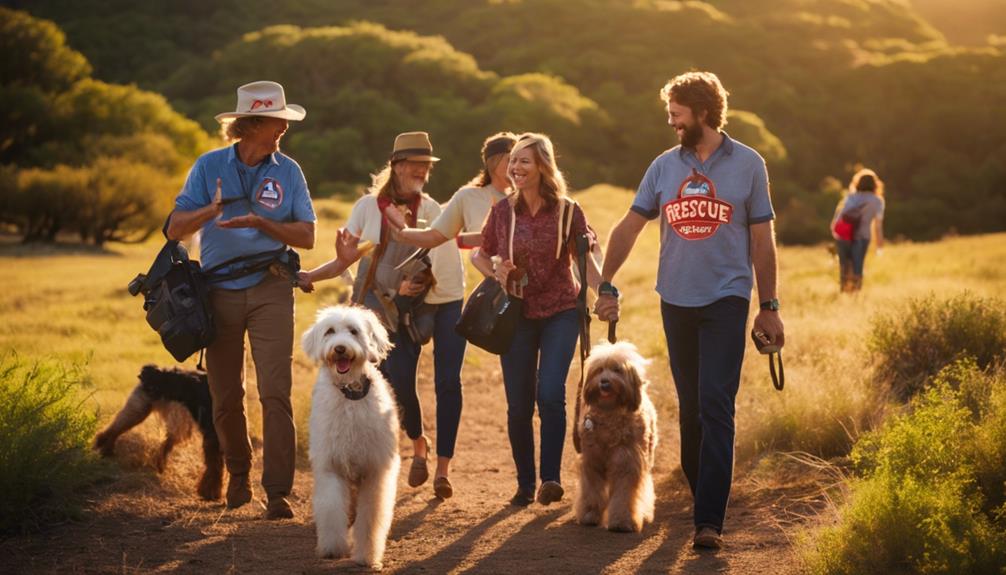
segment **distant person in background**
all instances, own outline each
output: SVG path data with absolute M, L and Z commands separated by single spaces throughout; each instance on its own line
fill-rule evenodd
M 464 293 L 464 270 L 457 244 L 451 242 L 431 250 L 427 256 L 417 258 L 416 247 L 400 242 L 392 232 L 394 228 L 385 214 L 392 210 L 411 227 L 424 227 L 441 214 L 441 206 L 423 191 L 437 158 L 432 155 L 432 145 L 427 132 L 408 132 L 397 135 L 389 162 L 375 175 L 368 193 L 357 201 L 336 242 L 337 258 L 299 275 L 307 290 L 313 289 L 313 283 L 339 276 L 356 261 L 361 260 L 354 287 L 353 301 L 372 309 L 384 322 L 395 345 L 380 368 L 393 387 L 401 415 L 401 422 L 413 445 L 413 456 L 408 475 L 408 485 L 418 487 L 429 479 L 428 458 L 431 447 L 423 429 L 422 410 L 416 387 L 417 368 L 423 345 L 429 340 L 433 341 L 434 381 L 437 400 L 437 464 L 433 487 L 436 496 L 445 500 L 453 495 L 453 487 L 448 477 L 450 463 L 453 457 L 462 408 L 461 373 L 467 341 L 455 332 L 454 327 L 460 318 Z M 368 256 L 360 246 L 361 240 L 375 244 Z
M 610 282 L 628 256 L 640 232 L 649 220 L 660 219 L 661 236 L 656 289 L 659 295 L 664 332 L 679 405 L 681 464 L 694 498 L 694 547 L 719 548 L 731 486 L 734 460 L 735 405 L 747 337 L 746 328 L 753 285 L 757 281 L 760 309 L 752 326 L 768 342 L 784 346 L 784 327 L 779 313 L 774 217 L 765 162 L 755 150 L 729 137 L 722 129 L 726 119 L 728 94 L 714 73 L 689 71 L 670 80 L 659 93 L 681 145 L 661 153 L 648 167 L 629 210 L 612 230 L 603 265 L 602 279 L 595 309 L 601 320 L 617 320 L 619 310 L 618 291 Z
M 856 292 L 862 288 L 865 259 L 875 226 L 878 255 L 882 249 L 884 243 L 883 230 L 883 217 L 885 206 L 883 183 L 873 170 L 862 169 L 855 173 L 849 185 L 848 191 L 836 208 L 831 227 L 839 260 L 840 270 L 840 291 L 845 292 Z
M 540 420 L 540 486 L 536 499 L 542 506 L 558 501 L 565 495 L 560 476 L 566 429 L 566 380 L 579 334 L 580 320 L 577 308 L 578 289 L 571 271 L 571 255 L 560 237 L 563 226 L 559 213 L 572 208 L 569 238 L 587 234 L 592 242 L 596 240 L 579 205 L 574 203 L 568 209 L 566 181 L 557 166 L 552 141 L 543 134 L 525 133 L 519 137 L 510 154 L 508 173 L 516 191 L 494 205 L 482 231 L 482 244 L 472 256 L 473 265 L 487 277 L 495 277 L 512 295 L 523 299 L 523 315 L 519 317 L 511 348 L 500 356 L 507 404 L 508 435 L 517 472 L 518 489 L 510 501 L 513 506 L 527 506 L 535 500 L 536 477 L 533 420 L 536 402 Z M 601 277 L 596 261 L 588 256 L 588 284 L 596 290 Z
M 287 246 L 312 249 L 315 239 L 315 215 L 301 166 L 279 151 L 279 143 L 290 122 L 304 119 L 305 108 L 286 102 L 282 85 L 262 80 L 241 86 L 237 91 L 237 110 L 215 116 L 232 145 L 206 153 L 197 160 L 175 202 L 166 230 L 167 238 L 177 241 L 198 231 L 201 235 L 200 257 L 204 270 L 231 261 L 220 273 L 229 280 L 212 282 L 210 294 L 216 337 L 206 349 L 208 379 L 213 405 L 213 419 L 230 477 L 226 495 L 227 508 L 239 508 L 253 499 L 249 477 L 252 464 L 252 448 L 249 438 L 244 403 L 245 335 L 250 342 L 262 412 L 263 438 L 263 463 L 262 484 L 267 497 L 266 519 L 292 518 L 294 514 L 287 500 L 293 485 L 296 455 L 296 435 L 291 403 L 294 303 L 291 282 L 266 270 L 245 274 L 233 260 L 282 250 Z
M 444 207 L 442 212 L 427 229 L 409 228 L 402 213 L 390 206 L 385 211 L 385 215 L 392 224 L 394 237 L 400 241 L 419 247 L 435 247 L 456 237 L 460 247 L 467 248 L 478 247 L 482 242 L 481 230 L 491 208 L 497 201 L 505 197 L 510 190 L 510 182 L 506 174 L 510 151 L 518 138 L 514 133 L 500 132 L 487 138 L 483 144 L 481 154 L 483 164 L 479 174 L 456 192 Z

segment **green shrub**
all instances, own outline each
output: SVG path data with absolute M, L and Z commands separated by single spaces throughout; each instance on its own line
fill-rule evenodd
M 948 300 L 938 299 L 934 296 L 910 300 L 907 307 L 874 320 L 868 346 L 877 362 L 879 377 L 888 382 L 896 395 L 903 401 L 918 393 L 938 371 L 961 357 L 972 356 L 982 370 L 1006 357 L 1006 312 L 1001 300 L 985 299 L 965 293 Z
M 1002 532 L 998 533 L 988 518 L 977 509 L 976 501 L 959 479 L 950 478 L 932 483 L 883 473 L 854 483 L 852 499 L 843 510 L 839 524 L 823 531 L 816 539 L 807 558 L 808 571 L 816 575 L 860 575 L 997 573 L 1006 558 Z
M 851 481 L 849 503 L 840 509 L 838 524 L 823 530 L 810 546 L 806 555 L 809 571 L 816 574 L 961 573 L 999 573 L 1006 560 L 1006 529 L 993 518 L 1002 499 L 1003 455 L 1006 451 L 1006 387 L 986 384 L 990 374 L 980 371 L 975 360 L 967 357 L 945 368 L 933 380 L 932 387 L 911 402 L 910 411 L 890 419 L 878 430 L 864 435 L 853 449 L 852 458 L 862 477 Z M 989 396 L 977 413 L 968 407 L 984 393 Z M 992 377 L 1002 377 L 1003 370 L 997 368 Z
M 28 362 L 11 353 L 0 362 L 0 534 L 36 529 L 47 522 L 77 515 L 78 490 L 96 479 L 102 466 L 88 447 L 97 425 L 93 411 L 82 407 L 78 394 L 82 379 L 80 367 L 65 367 L 52 362 Z
M 1006 367 L 1000 365 L 990 373 L 984 375 L 984 381 L 992 384 L 984 386 L 990 390 L 988 399 L 983 405 L 979 421 L 973 435 L 973 459 L 977 481 L 986 499 L 985 508 L 987 512 L 999 508 L 1003 516 L 999 519 L 1006 525 Z

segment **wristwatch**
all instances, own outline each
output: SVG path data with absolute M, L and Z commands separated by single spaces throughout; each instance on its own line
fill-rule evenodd
M 778 312 L 780 308 L 780 302 L 776 297 L 771 299 L 760 303 L 760 309 L 764 311 L 773 311 Z
M 598 295 L 601 296 L 609 295 L 614 297 L 618 299 L 620 295 L 618 289 L 612 284 L 608 281 L 604 281 L 599 284 L 598 289 Z

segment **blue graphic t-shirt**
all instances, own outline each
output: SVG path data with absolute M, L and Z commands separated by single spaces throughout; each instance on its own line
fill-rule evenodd
M 661 154 L 649 165 L 630 209 L 649 219 L 660 218 L 661 241 L 656 290 L 665 302 L 684 307 L 701 307 L 728 296 L 751 297 L 753 277 L 750 249 L 750 225 L 774 220 L 765 162 L 757 152 L 723 134 L 723 142 L 703 164 L 692 151 L 678 146 Z
M 197 159 L 182 190 L 175 200 L 175 209 L 181 211 L 197 210 L 211 203 L 216 192 L 216 180 L 220 177 L 224 204 L 221 220 L 251 213 L 277 221 L 287 222 L 300 221 L 314 222 L 316 218 L 303 172 L 296 162 L 279 152 L 273 153 L 257 166 L 247 166 L 237 157 L 235 145 L 206 153 Z M 211 220 L 201 227 L 200 254 L 201 266 L 206 269 L 236 257 L 272 251 L 285 247 L 283 243 L 255 228 L 226 229 L 216 225 L 218 220 Z M 264 279 L 266 271 L 212 285 L 225 289 L 244 289 L 256 285 Z

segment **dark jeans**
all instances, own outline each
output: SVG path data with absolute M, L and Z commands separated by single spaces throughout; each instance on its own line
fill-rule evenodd
M 849 267 L 854 275 L 859 276 L 863 276 L 864 263 L 870 239 L 856 239 L 851 241 L 839 240 L 836 241 L 836 248 L 839 259 L 840 267 L 840 271 Z
M 681 444 L 681 464 L 694 497 L 694 520 L 696 527 L 713 527 L 718 531 L 722 530 L 732 479 L 735 429 L 734 425 L 735 399 L 738 389 L 746 339 L 745 332 L 749 301 L 732 295 L 702 307 L 681 307 L 662 302 L 661 308 L 672 373 L 678 395 Z
M 461 372 L 467 341 L 455 332 L 454 327 L 461 315 L 462 300 L 440 304 L 435 315 L 433 339 L 434 380 L 436 397 L 436 418 L 437 426 L 436 451 L 438 456 L 453 458 L 462 408 Z M 402 424 L 409 438 L 416 439 L 423 435 L 422 412 L 416 388 L 416 372 L 422 348 L 410 339 L 406 330 L 400 327 L 393 337 L 394 347 L 380 368 L 393 387 L 400 411 Z
M 535 485 L 534 438 L 532 421 L 536 402 L 539 410 L 541 451 L 540 455 L 541 481 L 560 481 L 560 471 L 566 426 L 565 383 L 579 334 L 578 313 L 575 308 L 541 319 L 520 318 L 510 351 L 500 356 L 508 409 L 508 433 L 520 488 L 533 492 Z

